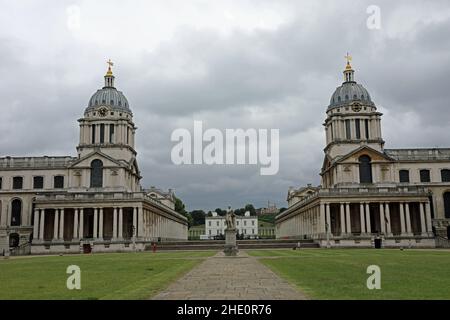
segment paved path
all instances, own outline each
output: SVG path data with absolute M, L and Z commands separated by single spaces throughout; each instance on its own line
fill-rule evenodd
M 156 300 L 228 300 L 233 299 L 238 300 L 253 299 L 251 300 L 272 299 L 301 300 L 306 299 L 305 295 L 274 273 L 268 268 L 259 262 L 256 258 L 248 256 L 244 251 L 240 251 L 238 257 L 225 257 L 221 251 L 214 256 L 207 259 L 183 277 L 173 283 L 165 290 L 153 297 Z

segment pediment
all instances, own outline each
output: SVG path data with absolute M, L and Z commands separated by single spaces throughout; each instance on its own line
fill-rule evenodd
M 95 151 L 79 159 L 70 165 L 72 166 L 68 167 L 73 169 L 77 168 L 90 167 L 93 160 L 98 159 L 102 161 L 104 167 L 125 167 L 124 163 L 121 162 L 99 151 Z

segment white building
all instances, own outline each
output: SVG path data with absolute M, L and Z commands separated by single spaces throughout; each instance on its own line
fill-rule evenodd
M 140 184 L 141 176 L 136 158 L 135 139 L 136 126 L 133 121 L 133 115 L 126 97 L 113 86 L 115 78 L 110 66 L 105 76 L 105 86 L 94 93 L 90 100 L 82 118 L 78 120 L 80 128 L 79 142 L 77 148 L 77 156 L 7 157 L 0 158 L 0 254 L 10 247 L 34 253 L 79 252 L 80 248 L 96 252 L 128 250 L 132 249 L 131 243 L 136 244 L 138 249 L 144 249 L 149 242 L 156 239 L 179 240 L 187 239 L 187 219 L 174 211 L 173 191 L 165 192 L 155 188 L 143 189 Z
M 381 129 L 381 114 L 366 89 L 354 80 L 354 71 L 347 61 L 343 84 L 337 88 L 332 96 L 327 110 L 324 124 L 326 140 L 325 154 L 321 172 L 321 186 L 317 187 L 308 186 L 298 189 L 291 188 L 288 193 L 288 209 L 276 217 L 276 228 L 277 238 L 288 238 L 305 237 L 315 239 L 323 245 L 340 246 L 371 246 L 376 238 L 382 240 L 384 246 L 396 247 L 400 246 L 433 247 L 435 243 L 435 236 L 448 238 L 450 234 L 450 149 L 438 148 L 410 149 L 385 149 Z
M 253 239 L 258 237 L 258 217 L 254 216 L 250 216 L 250 212 L 246 212 L 244 216 L 236 216 L 236 225 L 237 233 L 241 235 L 245 238 Z M 218 216 L 216 212 L 212 212 L 213 216 L 205 218 L 205 231 L 206 235 L 210 240 L 216 236 L 224 235 L 226 227 L 225 216 Z

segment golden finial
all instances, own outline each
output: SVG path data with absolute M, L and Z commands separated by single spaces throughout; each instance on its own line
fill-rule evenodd
M 346 54 L 345 58 L 347 61 L 346 70 L 348 70 L 352 69 L 351 64 L 350 66 L 350 61 L 352 61 L 352 57 L 350 56 L 348 52 L 347 51 L 347 56 Z
M 108 70 L 106 75 L 108 76 L 112 76 L 113 74 L 111 68 L 114 64 L 113 63 L 110 58 L 107 62 L 107 63 L 109 66 L 108 65 Z

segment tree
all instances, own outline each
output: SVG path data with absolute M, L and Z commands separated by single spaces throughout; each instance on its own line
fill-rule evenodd
M 182 202 L 183 201 L 175 196 L 174 195 L 175 203 L 175 211 L 181 214 L 187 218 L 188 220 L 188 225 L 189 227 L 193 225 L 193 220 L 191 216 L 185 209 L 185 204 Z
M 192 220 L 193 225 L 200 225 L 205 224 L 205 217 L 206 215 L 204 211 L 202 210 L 194 210 L 190 212 L 190 217 L 191 215 L 193 222 Z
M 251 216 L 255 216 L 256 214 L 256 210 L 252 204 L 247 204 L 244 209 L 244 214 L 245 212 L 245 211 L 249 211 Z
M 281 213 L 287 210 L 287 208 L 283 207 L 281 209 L 280 207 L 279 213 Z
M 226 214 L 226 210 L 222 210 L 221 208 L 216 208 L 215 211 L 216 212 L 218 216 L 225 216 Z
M 187 213 L 185 209 L 185 204 L 182 202 L 183 201 L 175 196 L 174 195 L 175 201 L 175 211 L 185 216 L 187 215 Z

